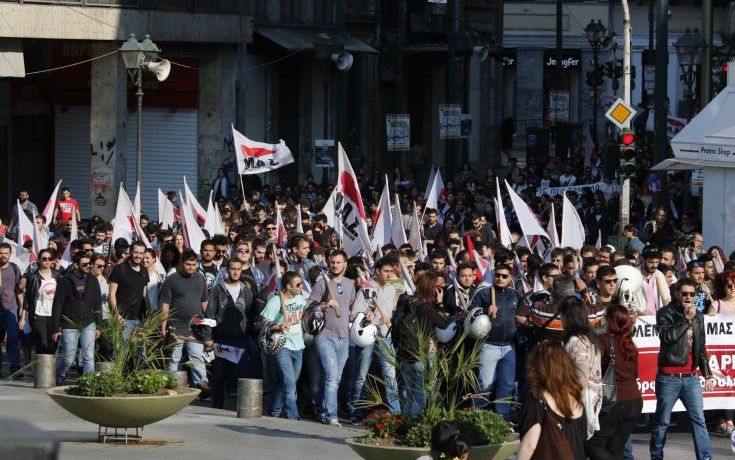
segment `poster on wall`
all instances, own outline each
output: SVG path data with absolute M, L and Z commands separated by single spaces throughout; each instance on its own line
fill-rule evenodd
M 439 109 L 440 139 L 453 139 L 460 138 L 461 134 L 461 116 L 462 106 L 459 104 L 440 104 Z
M 314 163 L 316 167 L 323 168 L 330 168 L 334 167 L 335 147 L 335 143 L 334 139 L 316 139 L 314 142 Z
M 472 114 L 461 114 L 460 121 L 460 138 L 469 138 L 472 133 Z
M 569 93 L 567 90 L 549 91 L 549 120 L 552 122 L 565 122 L 569 120 Z
M 410 114 L 388 114 L 386 117 L 386 129 L 387 151 L 410 151 Z

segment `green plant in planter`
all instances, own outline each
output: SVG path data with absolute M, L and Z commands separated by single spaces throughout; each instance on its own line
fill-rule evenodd
M 480 410 L 465 410 L 457 412 L 454 423 L 463 434 L 468 437 L 473 445 L 497 444 L 504 442 L 512 432 L 511 428 L 501 415 L 490 411 Z

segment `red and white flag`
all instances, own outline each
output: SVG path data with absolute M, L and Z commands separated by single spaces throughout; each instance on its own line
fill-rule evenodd
M 366 224 L 366 216 L 356 176 L 342 145 L 338 142 L 338 172 L 335 202 L 335 225 L 343 241 L 344 250 L 351 256 L 358 255 L 362 253 L 370 254 L 372 250 Z
M 440 169 L 437 168 L 433 177 L 432 185 L 427 198 L 425 209 L 433 209 L 437 210 L 437 219 L 439 223 L 443 223 L 444 219 L 444 216 L 449 209 L 448 201 L 447 200 L 448 194 L 443 182 Z
M 277 246 L 282 249 L 286 249 L 287 241 L 287 230 L 284 223 L 279 205 L 277 201 L 275 202 L 276 216 L 276 224 L 277 242 Z
M 564 192 L 563 199 L 562 228 L 561 241 L 561 247 L 571 247 L 574 249 L 581 249 L 585 242 L 585 230 L 580 218 L 574 206 Z
M 31 241 L 33 242 L 32 249 L 30 252 L 30 261 L 35 261 L 38 253 L 42 248 L 41 246 L 41 242 L 36 225 L 23 211 L 18 200 L 16 200 L 17 211 L 18 215 L 18 221 L 17 230 L 18 228 L 17 241 L 18 245 L 23 246 L 26 242 Z M 73 223 L 75 227 L 75 216 Z
M 159 187 L 158 192 L 158 215 L 159 225 L 161 229 L 168 229 L 172 228 L 175 221 L 174 208 L 173 204 L 161 190 Z
M 210 192 L 206 214 L 204 226 L 203 228 L 209 233 L 210 238 L 216 234 L 217 228 L 216 221 L 217 223 L 217 217 L 215 209 L 215 206 L 212 201 L 213 192 L 211 189 Z
M 58 194 L 62 180 L 59 180 L 46 205 L 45 206 L 42 214 L 46 217 L 46 225 L 50 226 L 52 220 Z
M 282 139 L 278 144 L 271 144 L 254 141 L 249 139 L 235 129 L 233 124 L 232 129 L 234 146 L 238 167 L 238 172 L 242 175 L 257 174 L 274 170 L 294 162 L 293 155 Z
M 120 186 L 113 227 L 112 244 L 119 238 L 123 238 L 130 243 L 135 239 L 143 242 L 147 248 L 151 248 L 151 244 L 141 226 L 132 202 L 121 183 Z
M 179 196 L 182 202 L 181 209 L 180 221 L 183 231 L 186 243 L 190 249 L 194 250 L 196 254 L 200 254 L 201 243 L 206 239 L 205 235 L 199 225 L 189 204 L 184 201 L 183 197 Z
M 69 241 L 65 248 L 61 258 L 62 266 L 67 267 L 72 263 L 71 242 L 78 239 L 78 225 L 76 217 L 76 213 L 72 213 L 72 215 Z M 114 231 L 113 233 L 113 239 L 114 237 Z M 111 241 L 115 241 L 114 239 Z
M 542 236 L 547 238 L 549 238 L 546 232 L 541 226 L 538 220 L 532 210 L 525 202 L 512 188 L 506 180 L 505 183 L 506 187 L 511 199 L 516 215 L 525 238 L 529 243 L 530 249 L 534 248 L 539 239 L 534 237 Z
M 184 183 L 185 191 L 186 203 L 190 208 L 193 214 L 200 222 L 205 223 L 207 216 L 206 211 L 198 201 L 193 193 L 189 187 L 184 175 Z
M 387 175 L 385 180 L 386 180 L 383 191 L 382 191 L 377 212 L 373 218 L 373 233 L 371 239 L 371 243 L 374 248 L 381 247 L 391 242 L 392 228 L 392 219 L 390 205 L 390 200 Z
M 275 264 L 274 266 L 267 284 L 267 293 L 266 298 L 269 299 L 275 295 L 279 294 L 281 290 L 281 282 L 280 261 L 277 254 L 275 249 L 272 254 L 273 259 Z

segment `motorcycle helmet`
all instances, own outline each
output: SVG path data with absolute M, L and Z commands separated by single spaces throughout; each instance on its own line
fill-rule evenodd
M 264 324 L 259 337 L 259 344 L 263 352 L 269 355 L 275 355 L 284 347 L 286 340 L 286 334 L 279 330 L 271 330 L 272 322 Z
M 324 309 L 317 303 L 312 303 L 304 312 L 302 319 L 302 329 L 304 332 L 304 336 L 309 335 L 313 337 L 319 334 L 325 326 L 325 320 Z
M 441 343 L 447 343 L 454 339 L 459 331 L 459 327 L 458 322 L 454 319 L 445 329 L 435 328 L 437 340 Z
M 618 303 L 639 314 L 644 314 L 647 309 L 647 303 L 645 289 L 645 281 L 641 273 L 637 268 L 627 265 L 621 265 L 614 267 L 618 281 L 616 288 L 615 295 Z
M 363 312 L 357 314 L 350 331 L 350 336 L 353 343 L 358 346 L 363 348 L 371 345 L 375 343 L 377 332 L 377 327 L 371 322 L 366 320 Z
M 492 327 L 490 318 L 485 313 L 485 309 L 477 307 L 469 311 L 464 321 L 464 327 L 470 337 L 477 340 L 483 340 L 489 333 Z

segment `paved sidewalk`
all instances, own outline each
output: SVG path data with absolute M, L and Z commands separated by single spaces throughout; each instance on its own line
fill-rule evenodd
M 114 443 L 102 444 L 96 442 L 97 426 L 74 417 L 58 406 L 41 390 L 34 389 L 29 381 L 11 382 L 2 380 L 0 386 L 0 439 L 16 438 L 55 439 L 61 442 L 61 459 L 68 460 L 136 459 L 215 460 L 228 458 L 249 459 L 287 459 L 292 460 L 359 459 L 345 443 L 344 439 L 358 435 L 361 430 L 348 427 L 336 428 L 308 421 L 299 422 L 266 417 L 255 419 L 237 419 L 233 411 L 213 409 L 203 405 L 190 405 L 174 416 L 145 428 L 143 445 Z M 692 441 L 687 425 L 683 423 L 669 434 L 665 453 L 668 460 L 689 460 L 693 458 Z M 728 438 L 712 437 L 713 458 L 733 457 Z M 636 459 L 648 458 L 648 433 L 634 434 Z

